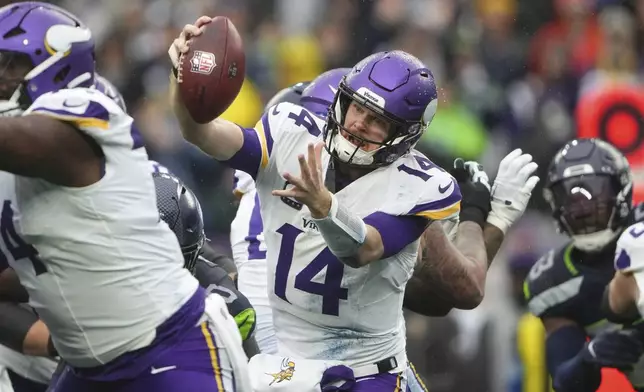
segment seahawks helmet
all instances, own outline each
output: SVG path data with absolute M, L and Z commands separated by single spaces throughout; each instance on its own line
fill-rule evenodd
M 179 242 L 184 257 L 185 267 L 194 274 L 197 260 L 205 241 L 203 214 L 198 200 L 192 191 L 184 185 L 180 179 L 170 173 L 154 172 L 152 175 L 154 180 L 157 198 L 157 205 L 161 218 L 175 234 Z
M 624 155 L 616 148 L 602 139 L 581 139 L 570 141 L 556 154 L 549 167 L 543 193 L 546 201 L 550 204 L 553 215 L 560 231 L 569 235 L 573 240 L 575 246 L 581 250 L 591 252 L 599 251 L 609 244 L 628 226 L 629 216 L 632 209 L 632 193 L 633 181 L 630 167 Z

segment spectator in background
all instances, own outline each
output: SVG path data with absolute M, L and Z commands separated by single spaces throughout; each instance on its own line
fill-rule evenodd
M 555 19 L 541 27 L 531 43 L 530 52 L 528 60 L 532 71 L 542 75 L 545 67 L 541 54 L 548 51 L 550 46 L 564 43 L 567 56 L 566 63 L 569 70 L 578 78 L 594 65 L 600 44 L 600 32 L 594 13 L 595 2 L 591 0 L 553 0 L 555 8 Z
M 642 77 L 638 73 L 639 60 L 636 45 L 636 32 L 635 17 L 622 6 L 608 6 L 599 13 L 600 33 L 600 47 L 593 69 L 586 74 L 581 81 L 579 97 L 590 91 L 609 87 L 621 84 L 642 84 Z
M 454 157 L 460 157 L 466 160 L 477 160 L 485 150 L 487 143 L 487 134 L 479 118 L 466 106 L 458 99 L 457 92 L 450 84 L 444 84 L 439 93 L 439 110 L 416 147 L 424 153 L 437 164 L 445 168 L 449 168 L 453 166 Z

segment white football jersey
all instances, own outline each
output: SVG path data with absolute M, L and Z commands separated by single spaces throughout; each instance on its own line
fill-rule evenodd
M 234 174 L 234 188 L 233 192 L 240 198 L 239 206 L 235 217 L 231 224 L 230 240 L 231 244 L 233 258 L 238 268 L 250 260 L 264 260 L 266 257 L 266 246 L 263 233 L 263 224 L 260 209 L 259 197 L 257 194 L 253 178 L 248 174 L 237 169 Z
M 616 270 L 626 273 L 632 273 L 637 283 L 640 294 L 637 305 L 641 314 L 644 315 L 644 237 L 641 236 L 644 234 L 644 222 L 638 222 L 627 228 L 619 237 L 616 248 L 614 265 Z
M 38 98 L 25 114 L 45 115 L 71 123 L 96 141 L 104 153 L 104 175 L 97 183 L 81 188 L 62 187 L 37 178 L 15 177 L 17 210 L 4 208 L 2 216 L 4 225 L 10 226 L 9 236 L 15 235 L 10 262 L 30 296 L 30 304 L 49 327 L 56 349 L 72 366 L 87 367 L 104 364 L 126 352 L 145 347 L 155 338 L 156 328 L 177 311 L 197 291 L 198 281 L 183 267 L 184 261 L 176 236 L 161 219 L 157 210 L 155 188 L 149 169 L 147 154 L 131 117 L 125 113 L 108 97 L 93 89 L 76 88 L 46 94 Z
M 341 360 L 352 366 L 371 364 L 394 355 L 405 355 L 405 326 L 402 309 L 405 286 L 412 273 L 418 250 L 418 239 L 413 240 L 398 253 L 358 269 L 345 266 L 328 249 L 307 207 L 294 200 L 272 196 L 270 191 L 287 187 L 282 172 L 299 173 L 298 154 L 307 154 L 307 144 L 319 142 L 324 122 L 297 105 L 282 103 L 265 114 L 255 128 L 262 148 L 261 162 L 256 184 L 261 206 L 267 250 L 269 298 L 273 307 L 275 328 L 281 355 L 326 360 Z M 335 194 L 338 201 L 362 218 L 377 212 L 398 216 L 422 216 L 428 219 L 440 220 L 456 216 L 460 209 L 460 192 L 453 178 L 418 152 L 413 152 L 356 180 Z M 331 157 L 323 150 L 322 163 L 325 174 Z M 381 235 L 400 235 L 395 232 Z
M 639 289 L 639 297 L 637 301 L 637 306 L 641 315 L 644 315 L 644 222 L 639 222 L 632 225 L 622 232 L 617 243 L 614 262 L 615 270 L 627 273 L 632 273 Z M 635 385 L 644 385 L 644 355 L 631 372 L 627 373 L 628 379 Z
M 255 338 L 261 352 L 266 353 L 277 353 L 277 342 L 275 336 L 272 311 L 268 296 L 267 281 L 266 246 L 263 231 L 263 224 L 258 196 L 253 178 L 248 174 L 237 169 L 234 174 L 234 193 L 239 199 L 239 205 L 234 219 L 231 223 L 230 238 L 233 258 L 238 270 L 237 281 L 239 290 L 246 296 L 256 311 L 256 325 Z

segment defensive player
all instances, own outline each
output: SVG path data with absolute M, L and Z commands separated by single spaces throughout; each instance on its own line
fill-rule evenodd
M 620 326 L 606 321 L 607 317 L 615 320 L 614 315 L 602 309 L 602 302 L 607 302 L 604 291 L 614 274 L 613 265 L 617 239 L 630 222 L 642 219 L 642 205 L 632 208 L 632 174 L 626 158 L 614 147 L 608 143 L 597 139 L 576 139 L 566 144 L 556 155 L 550 165 L 543 195 L 551 205 L 553 216 L 560 230 L 571 237 L 571 241 L 561 248 L 552 250 L 543 256 L 532 268 L 525 282 L 524 291 L 530 312 L 541 318 L 547 334 L 546 345 L 548 369 L 553 379 L 553 386 L 556 391 L 596 391 L 602 380 L 601 371 L 603 367 L 631 370 L 642 354 L 643 346 L 633 330 L 619 330 Z M 629 325 L 634 319 L 621 318 L 617 323 Z M 637 372 L 629 374 L 635 381 L 638 377 Z M 587 336 L 595 338 L 587 344 Z
M 196 389 L 230 390 L 235 382 L 239 390 L 246 388 L 246 360 L 235 323 L 225 310 L 225 301 L 217 295 L 206 298 L 196 279 L 183 267 L 183 258 L 175 236 L 160 219 L 154 200 L 154 184 L 144 165 L 148 159 L 141 138 L 129 116 L 104 94 L 89 87 L 94 84 L 94 48 L 91 32 L 72 15 L 45 3 L 26 2 L 12 4 L 0 9 L 0 79 L 0 99 L 15 103 L 23 116 L 0 119 L 0 170 L 16 174 L 15 199 L 5 198 L 2 211 L 2 232 L 12 240 L 9 247 L 0 248 L 29 293 L 29 302 L 50 329 L 55 349 L 75 370 L 63 390 L 93 390 L 104 388 L 119 391 L 150 389 L 165 391 Z M 177 354 L 177 350 L 190 355 L 189 360 Z
M 239 272 L 237 283 L 240 291 L 246 295 L 257 313 L 257 325 L 256 338 L 261 352 L 273 354 L 277 352 L 277 343 L 273 326 L 272 313 L 268 298 L 266 262 L 266 245 L 264 239 L 262 218 L 260 214 L 259 197 L 256 192 L 254 180 L 250 175 L 237 169 L 234 175 L 234 193 L 239 199 L 239 205 L 235 218 L 231 224 L 230 238 L 233 256 Z M 275 97 L 270 100 L 267 109 L 281 102 L 299 103 L 304 107 L 321 118 L 325 118 L 341 79 L 349 69 L 345 68 L 340 68 L 323 73 L 311 83 L 299 83 L 287 89 L 280 91 Z
M 176 82 L 172 82 L 175 113 L 179 119 L 185 136 L 215 158 L 250 174 L 255 178 L 264 219 L 271 305 L 273 309 L 280 354 L 297 358 L 341 361 L 350 366 L 358 380 L 353 390 L 395 390 L 406 380 L 401 375 L 406 365 L 402 316 L 402 294 L 416 259 L 418 238 L 430 221 L 443 219 L 459 214 L 460 193 L 453 178 L 421 155 L 409 152 L 436 111 L 436 91 L 430 71 L 413 57 L 403 52 L 382 52 L 368 57 L 356 65 L 339 86 L 327 125 L 302 107 L 282 103 L 269 110 L 254 129 L 247 130 L 220 119 L 200 127 L 190 119 L 176 93 Z M 177 66 L 179 54 L 188 51 L 187 39 L 201 33 L 198 27 L 211 20 L 204 16 L 194 25 L 187 26 L 168 52 Z M 471 222 L 461 222 L 462 226 L 478 227 L 477 239 L 485 258 L 482 230 L 486 217 L 483 213 L 470 215 Z M 459 252 L 452 247 L 435 252 Z M 322 135 L 326 148 L 317 143 Z M 302 177 L 288 174 L 299 170 Z M 489 191 L 484 200 L 489 204 Z

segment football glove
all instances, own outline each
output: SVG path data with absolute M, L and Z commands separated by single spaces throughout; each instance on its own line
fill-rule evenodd
M 582 357 L 585 362 L 595 364 L 601 367 L 606 367 L 619 369 L 623 371 L 630 371 L 644 353 L 644 346 L 641 340 L 641 336 L 639 332 L 635 330 L 616 330 L 614 331 L 607 331 L 600 333 L 584 346 L 582 353 Z
M 460 189 L 462 198 L 461 203 L 461 210 L 459 217 L 460 222 L 473 221 L 483 227 L 490 210 L 490 187 L 488 178 L 481 165 L 473 161 L 465 162 L 462 158 L 457 158 L 454 162 L 454 166 L 450 173 L 457 181 Z
M 491 210 L 486 221 L 506 233 L 510 226 L 520 218 L 524 212 L 530 199 L 531 193 L 540 179 L 536 176 L 532 175 L 538 167 L 537 163 L 533 162 L 531 154 L 522 154 L 522 149 L 516 149 L 511 152 L 500 162 L 498 173 L 491 189 Z

